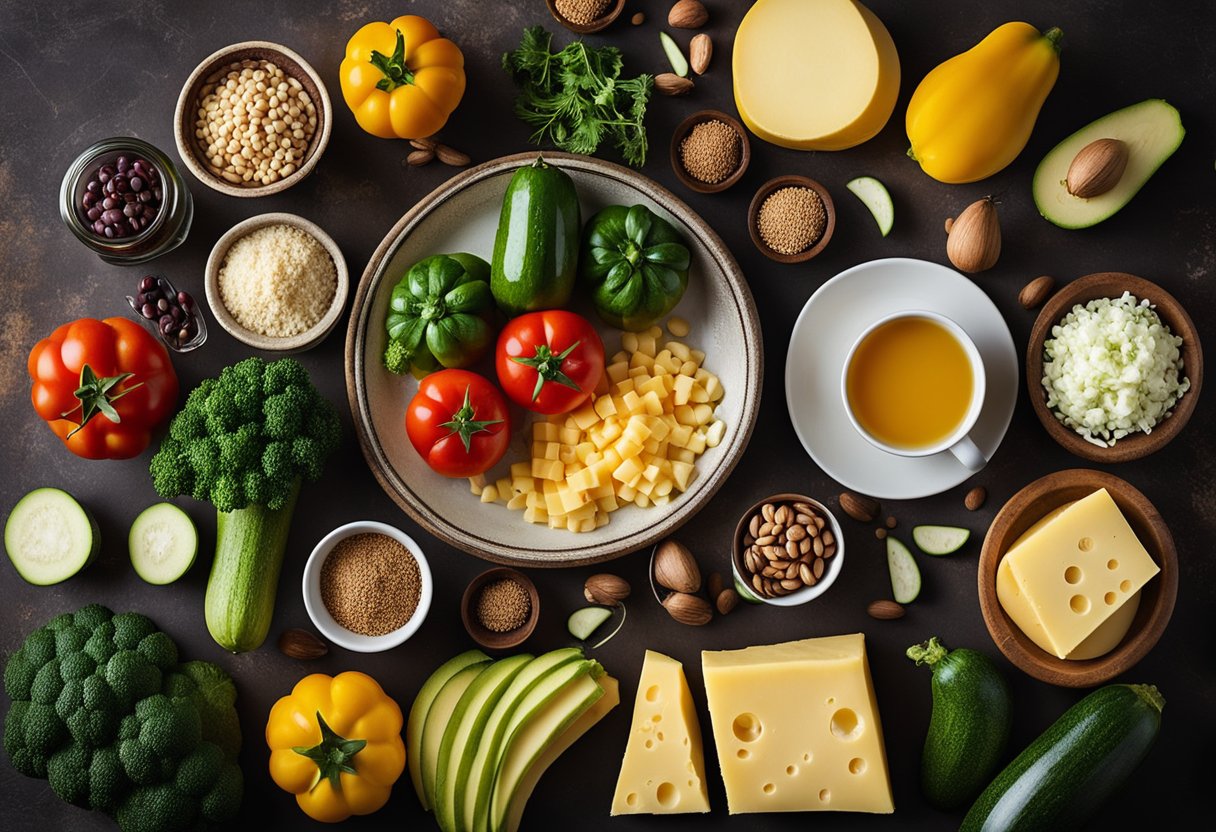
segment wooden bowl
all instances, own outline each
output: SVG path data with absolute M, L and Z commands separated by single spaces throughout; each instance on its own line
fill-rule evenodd
M 1153 648 L 1167 626 L 1175 604 L 1178 584 L 1178 561 L 1173 539 L 1163 519 L 1145 495 L 1123 480 L 1101 471 L 1069 468 L 1036 480 L 1014 495 L 997 514 L 985 537 L 978 564 L 978 589 L 982 615 L 993 640 L 1004 655 L 1027 674 L 1051 684 L 1070 687 L 1088 687 L 1102 684 L 1131 668 Z M 1145 548 L 1162 570 L 1142 588 L 1140 605 L 1126 636 L 1114 650 L 1100 657 L 1084 660 L 1063 660 L 1041 649 L 1019 629 L 1001 606 L 996 591 L 997 566 L 1011 544 L 1035 522 L 1063 504 L 1082 498 L 1105 487 Z
M 276 194 L 293 186 L 311 173 L 327 146 L 332 126 L 332 105 L 326 88 L 320 76 L 302 56 L 285 46 L 267 41 L 247 41 L 221 48 L 204 59 L 191 73 L 180 91 L 174 118 L 174 135 L 179 154 L 192 174 L 206 185 L 226 195 L 245 198 Z M 233 184 L 212 172 L 195 137 L 197 112 L 203 87 L 232 63 L 250 59 L 272 61 L 289 76 L 298 80 L 316 107 L 317 125 L 305 157 L 292 174 L 268 185 L 246 186 Z
M 336 327 L 342 315 L 349 290 L 349 273 L 342 253 L 335 241 L 316 224 L 296 215 L 285 213 L 266 213 L 249 218 L 234 226 L 215 243 L 209 256 L 205 270 L 205 287 L 206 297 L 216 322 L 236 339 L 259 350 L 281 353 L 299 353 L 315 347 Z M 219 272 L 229 250 L 237 240 L 263 227 L 280 224 L 299 228 L 322 244 L 333 260 L 336 270 L 336 291 L 328 310 L 314 326 L 302 333 L 286 337 L 274 337 L 255 332 L 242 326 L 223 304 L 219 288 Z
M 489 650 L 507 650 L 518 646 L 531 635 L 539 619 L 539 597 L 534 583 L 520 571 L 507 567 L 496 567 L 481 573 L 468 584 L 461 601 L 461 618 L 467 632 L 478 645 Z M 487 584 L 506 578 L 512 579 L 524 587 L 529 594 L 530 610 L 528 618 L 522 626 L 506 632 L 495 632 L 483 626 L 477 619 L 475 608 L 481 591 Z
M 1203 359 L 1197 329 L 1183 305 L 1161 287 L 1145 279 L 1127 273 L 1105 272 L 1082 277 L 1063 287 L 1047 301 L 1036 319 L 1029 338 L 1026 359 L 1026 381 L 1033 409 L 1043 426 L 1056 442 L 1075 455 L 1098 463 L 1116 463 L 1138 459 L 1160 450 L 1182 430 L 1194 411 L 1202 385 Z M 1182 337 L 1181 354 L 1184 366 L 1183 371 L 1191 384 L 1190 389 L 1180 397 L 1171 413 L 1148 434 L 1138 432 L 1117 440 L 1113 447 L 1100 447 L 1089 442 L 1071 428 L 1064 425 L 1046 405 L 1046 393 L 1041 384 L 1044 360 L 1044 343 L 1053 328 L 1076 305 L 1100 298 L 1117 298 L 1127 291 L 1139 299 L 1148 299 L 1156 308 L 1157 313 L 1173 334 Z
M 716 193 L 727 189 L 739 181 L 748 167 L 751 156 L 750 142 L 742 125 L 733 117 L 723 112 L 715 110 L 703 110 L 690 115 L 679 124 L 673 133 L 670 148 L 671 164 L 676 177 L 687 187 L 699 193 Z M 726 124 L 737 134 L 740 144 L 740 158 L 738 166 L 728 177 L 716 183 L 705 183 L 692 176 L 683 165 L 681 153 L 681 144 L 693 128 L 699 124 L 716 120 Z
M 834 203 L 827 189 L 819 183 L 807 177 L 796 175 L 783 175 L 770 180 L 760 187 L 751 201 L 748 212 L 748 226 L 752 241 L 761 252 L 771 259 L 780 263 L 791 264 L 804 262 L 818 255 L 826 246 L 832 237 L 836 221 Z M 823 203 L 827 218 L 823 233 L 815 244 L 800 252 L 790 255 L 779 253 L 770 248 L 761 238 L 758 228 L 758 221 L 760 209 L 767 197 L 779 189 L 790 186 L 810 188 L 819 195 Z
M 732 569 L 736 589 L 744 600 L 783 607 L 799 606 L 821 596 L 832 586 L 842 570 L 845 552 L 845 543 L 842 529 L 832 512 L 821 502 L 801 494 L 791 493 L 779 493 L 757 501 L 743 513 L 734 532 L 731 549 Z M 751 517 L 767 503 L 784 503 L 803 502 L 815 508 L 828 522 L 825 530 L 830 530 L 835 538 L 837 547 L 836 554 L 829 559 L 823 575 L 814 586 L 804 587 L 782 597 L 766 597 L 759 594 L 748 582 L 749 573 L 744 562 L 744 540 Z
M 546 5 L 553 18 L 559 23 L 568 29 L 578 34 L 583 35 L 594 33 L 603 30 L 617 19 L 625 7 L 625 0 L 610 0 L 609 6 L 603 15 L 588 24 L 577 24 L 565 18 L 557 8 L 555 0 L 546 0 Z

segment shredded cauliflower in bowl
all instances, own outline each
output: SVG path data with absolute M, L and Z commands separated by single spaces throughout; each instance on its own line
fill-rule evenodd
M 1139 430 L 1147 434 L 1169 414 L 1180 397 L 1191 387 L 1184 373 L 1179 347 L 1183 339 L 1172 334 L 1147 299 L 1139 301 L 1127 291 L 1117 299 L 1103 298 L 1076 305 L 1052 330 L 1044 345 L 1045 356 L 1042 383 L 1047 395 L 1047 405 L 1061 422 L 1095 445 L 1110 448 L 1121 438 Z

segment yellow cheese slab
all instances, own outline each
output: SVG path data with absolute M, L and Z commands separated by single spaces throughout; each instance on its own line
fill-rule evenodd
M 894 809 L 880 719 L 865 651 L 864 636 L 859 633 L 723 651 L 702 652 L 703 671 L 714 737 L 730 813 L 809 811 L 847 811 L 891 813 Z
M 743 122 L 761 139 L 789 148 L 812 150 L 841 150 L 863 143 L 878 133 L 892 114 L 899 92 L 900 68 L 896 48 L 885 26 L 871 11 L 854 0 L 759 0 L 751 7 L 735 34 L 732 59 L 735 102 Z
M 681 663 L 662 654 L 647 650 L 638 686 L 630 732 L 613 799 L 611 815 L 701 813 L 710 812 L 704 768 L 702 738 L 694 704 Z
M 1065 659 L 1076 650 L 1160 571 L 1104 488 L 1078 501 L 1032 528 L 1006 553 L 998 569 L 997 592 L 1000 603 L 1021 630 L 1046 651 Z M 1110 640 L 1113 626 L 1097 640 Z M 1083 652 L 1094 648 L 1090 643 Z

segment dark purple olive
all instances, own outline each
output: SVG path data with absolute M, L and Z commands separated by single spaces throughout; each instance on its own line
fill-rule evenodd
M 111 196 L 106 196 L 102 202 L 102 208 L 105 210 L 110 210 L 118 207 L 118 200 Z
M 86 186 L 86 190 L 90 193 L 96 194 L 100 192 L 101 188 L 101 183 L 96 179 L 91 179 Z
M 134 218 L 141 210 L 132 204 L 128 204 L 123 207 L 122 212 L 127 218 Z
M 102 168 L 97 175 L 98 181 L 104 185 L 110 181 L 113 174 L 106 171 L 105 168 Z
M 105 227 L 105 223 L 100 219 L 94 220 L 93 227 L 93 232 L 100 235 L 104 233 Z
M 153 199 L 153 195 L 151 191 L 145 190 L 140 192 L 137 196 L 138 201 L 142 204 L 150 203 Z
M 98 220 L 103 212 L 101 208 L 96 206 L 88 209 L 86 216 L 90 222 L 94 222 Z
M 123 219 L 122 212 L 114 208 L 112 208 L 103 212 L 102 219 L 104 222 L 111 225 L 116 224 Z
M 134 176 L 129 179 L 129 185 L 131 190 L 137 192 L 142 191 L 145 186 L 145 181 L 138 176 Z
M 187 293 L 183 291 L 179 291 L 177 294 L 177 300 L 179 305 L 186 311 L 190 311 L 194 302 L 192 297 Z
M 92 207 L 98 201 L 98 194 L 91 192 L 86 192 L 82 200 L 83 206 L 87 209 Z
M 157 288 L 157 282 L 154 276 L 148 275 L 141 279 L 139 286 L 139 289 L 144 292 L 148 292 Z

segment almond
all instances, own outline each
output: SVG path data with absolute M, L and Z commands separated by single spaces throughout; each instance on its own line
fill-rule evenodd
M 986 197 L 971 204 L 954 220 L 948 235 L 946 250 L 950 262 L 961 271 L 968 273 L 982 272 L 993 267 L 999 258 L 1001 247 L 1001 236 L 999 222 L 995 205 L 991 197 Z
M 314 660 L 322 657 L 328 653 L 328 646 L 310 631 L 297 628 L 283 630 L 278 640 L 278 647 L 283 654 L 290 658 L 298 660 Z
M 701 588 L 701 575 L 694 556 L 688 548 L 674 539 L 666 539 L 659 544 L 654 554 L 654 578 L 660 585 L 675 592 L 694 593 Z
M 428 164 L 433 161 L 436 155 L 434 151 L 427 149 L 417 149 L 408 154 L 406 162 L 411 166 L 422 166 Z
M 704 74 L 707 70 L 712 56 L 713 46 L 709 35 L 701 33 L 696 35 L 691 39 L 689 47 L 689 63 L 694 72 L 700 75 Z
M 680 96 L 688 94 L 695 86 L 691 79 L 681 77 L 669 72 L 656 75 L 654 79 L 655 89 L 661 94 L 669 96 Z
M 971 511 L 975 511 L 979 509 L 984 505 L 987 495 L 986 490 L 983 486 L 978 486 L 973 488 L 965 495 L 964 504 L 967 510 Z
M 876 600 L 867 606 L 867 613 L 872 617 L 879 620 L 895 620 L 903 617 L 905 613 L 904 607 L 898 603 L 892 600 Z
M 1054 290 L 1055 280 L 1051 276 L 1043 275 L 1034 279 L 1024 286 L 1018 297 L 1019 302 L 1026 310 L 1032 310 L 1042 305 Z
M 679 0 L 669 9 L 668 22 L 670 26 L 677 28 L 693 29 L 702 27 L 708 20 L 708 11 L 700 0 Z
M 850 517 L 859 522 L 868 523 L 874 520 L 880 510 L 880 504 L 872 498 L 851 492 L 843 492 L 838 499 L 841 509 Z
M 639 11 L 632 16 L 631 21 L 632 25 L 637 26 L 642 24 L 645 20 L 645 14 Z
M 584 587 L 584 594 L 587 600 L 592 603 L 612 607 L 616 606 L 630 595 L 631 588 L 628 582 L 618 576 L 607 573 L 594 574 L 586 580 Z
M 416 149 L 421 150 L 434 150 L 436 146 L 436 142 L 429 138 L 418 138 L 409 140 L 410 145 Z
M 728 615 L 738 604 L 740 599 L 738 593 L 732 588 L 727 588 L 717 594 L 715 604 L 718 612 L 722 615 Z
M 1066 177 L 1065 185 L 1071 195 L 1085 199 L 1099 196 L 1109 191 L 1118 183 L 1126 168 L 1129 157 L 1129 149 L 1126 143 L 1117 139 L 1103 138 L 1094 141 L 1082 148 L 1071 162 Z
M 692 626 L 701 626 L 708 623 L 712 620 L 713 610 L 708 601 L 698 596 L 681 592 L 673 592 L 661 603 L 673 619 L 680 623 Z
M 435 154 L 441 162 L 450 166 L 461 167 L 468 166 L 471 162 L 471 158 L 466 154 L 443 144 L 437 144 L 435 148 Z

